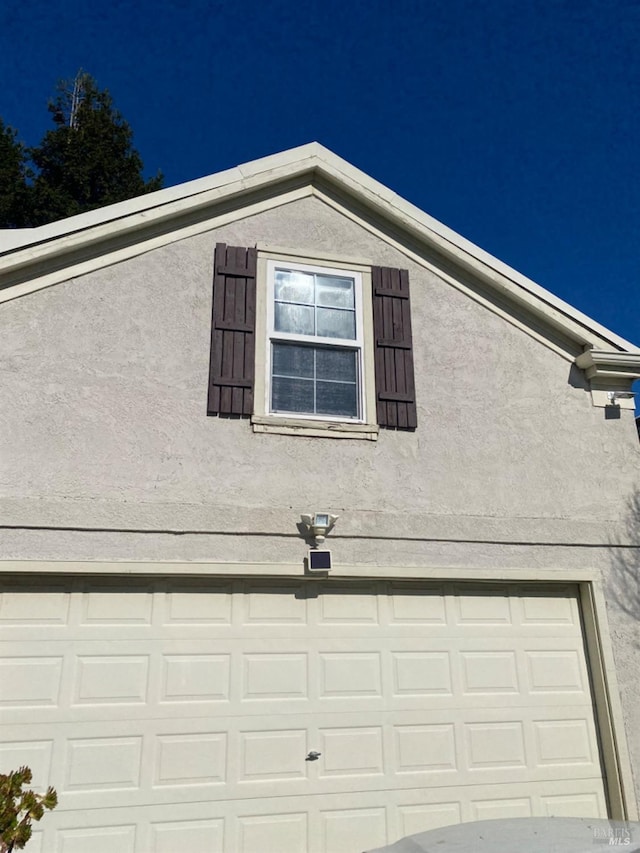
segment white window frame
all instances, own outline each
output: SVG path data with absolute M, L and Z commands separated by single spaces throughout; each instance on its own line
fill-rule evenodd
M 270 260 L 267 263 L 267 297 L 268 301 L 267 320 L 267 332 L 268 342 L 266 364 L 266 389 L 265 410 L 271 414 L 283 415 L 308 420 L 321 420 L 355 423 L 364 423 L 363 414 L 366 410 L 366 390 L 362 383 L 363 372 L 362 368 L 363 354 L 362 281 L 361 273 L 341 269 L 289 262 L 287 263 Z M 273 345 L 277 343 L 298 343 L 311 348 L 325 347 L 331 349 L 352 351 L 356 353 L 356 372 L 357 414 L 353 417 L 348 416 L 320 415 L 313 413 L 278 412 L 271 409 L 273 370 Z M 275 326 L 275 275 L 278 270 L 290 270 L 313 274 L 322 274 L 345 278 L 354 281 L 354 305 L 355 337 L 351 339 L 333 338 L 276 331 Z
M 254 431 L 317 436 L 324 437 L 377 439 L 378 428 L 375 422 L 375 390 L 373 340 L 373 320 L 371 302 L 371 265 L 359 259 L 346 259 L 315 252 L 305 255 L 286 249 L 276 249 L 259 245 L 257 267 L 256 330 L 256 359 L 253 425 Z M 274 341 L 288 342 L 355 350 L 358 354 L 358 388 L 359 412 L 356 418 L 305 413 L 271 412 L 271 377 L 272 345 Z M 278 332 L 274 329 L 275 300 L 274 295 L 275 270 L 279 268 L 292 269 L 308 272 L 346 277 L 354 279 L 355 302 L 356 339 L 348 340 Z

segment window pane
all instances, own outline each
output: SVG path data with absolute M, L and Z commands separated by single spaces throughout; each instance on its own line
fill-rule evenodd
M 328 382 L 318 381 L 316 385 L 316 413 L 337 416 L 358 417 L 357 385 L 338 382 Z
M 328 308 L 317 308 L 317 335 L 323 337 L 339 338 L 351 340 L 355 340 L 355 312 L 344 310 Z
M 290 412 L 313 413 L 314 409 L 313 399 L 314 391 L 314 384 L 312 380 L 304 379 L 294 379 L 274 377 L 272 383 L 272 411 Z
M 304 378 L 314 378 L 314 348 L 287 344 L 279 344 L 273 343 L 272 367 L 273 375 Z
M 314 308 L 295 304 L 280 303 L 276 302 L 275 309 L 274 325 L 276 331 L 288 332 L 295 334 L 314 335 Z
M 317 275 L 316 280 L 316 301 L 318 305 L 330 306 L 350 309 L 354 309 L 354 281 L 350 279 L 321 275 Z
M 303 272 L 284 270 L 275 270 L 275 299 L 288 302 L 314 304 L 314 276 Z
M 355 383 L 357 375 L 356 362 L 356 351 L 348 350 L 320 348 L 316 351 L 316 375 L 319 380 L 335 380 Z

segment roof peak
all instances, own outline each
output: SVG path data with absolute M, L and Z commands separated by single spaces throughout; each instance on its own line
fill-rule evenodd
M 171 187 L 35 228 L 0 232 L 0 300 L 48 286 L 92 267 L 78 261 L 90 254 L 97 266 L 114 262 L 114 241 L 126 246 L 118 252 L 118 260 L 147 250 L 160 239 L 182 239 L 185 219 L 196 215 L 203 231 L 216 226 L 222 205 L 242 211 L 255 195 L 269 190 L 271 199 L 285 194 L 292 185 L 303 186 L 320 196 L 329 184 L 343 195 L 354 198 L 378 220 L 392 223 L 395 231 L 405 232 L 413 244 L 434 250 L 515 302 L 555 325 L 580 345 L 640 353 L 640 349 L 594 321 L 515 270 L 475 245 L 319 143 L 314 141 Z

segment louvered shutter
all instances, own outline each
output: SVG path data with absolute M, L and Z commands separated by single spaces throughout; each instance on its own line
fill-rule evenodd
M 256 248 L 230 247 L 220 242 L 215 248 L 210 371 L 208 402 L 208 414 L 224 416 L 247 416 L 252 414 L 255 352 L 256 262 Z
M 408 271 L 384 267 L 372 267 L 372 275 L 375 352 L 376 402 L 378 426 L 389 428 L 413 430 L 417 425 L 410 308 Z

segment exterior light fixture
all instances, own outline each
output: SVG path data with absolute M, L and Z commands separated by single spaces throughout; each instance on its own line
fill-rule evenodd
M 313 540 L 314 547 L 316 548 L 324 542 L 326 536 L 333 528 L 339 516 L 323 512 L 317 512 L 314 514 L 302 514 L 301 517 L 302 522 L 308 530 L 309 535 Z
M 619 399 L 633 399 L 635 396 L 635 392 L 629 391 L 609 391 L 607 394 L 607 398 L 609 402 L 609 405 L 615 406 L 619 405 Z

